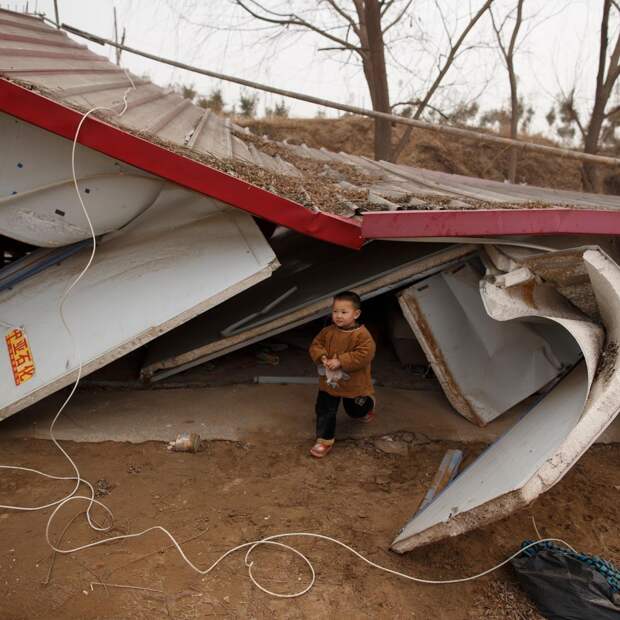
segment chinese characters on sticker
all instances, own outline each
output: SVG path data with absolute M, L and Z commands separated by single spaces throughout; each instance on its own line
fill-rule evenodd
M 35 367 L 33 357 L 25 333 L 20 329 L 15 328 L 7 333 L 5 337 L 15 383 L 18 386 L 31 379 L 35 373 Z

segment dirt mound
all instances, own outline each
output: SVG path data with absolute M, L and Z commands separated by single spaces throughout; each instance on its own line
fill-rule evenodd
M 399 159 L 399 163 L 434 170 L 501 181 L 507 179 L 509 160 L 509 149 L 500 145 L 486 143 L 417 129 Z M 339 119 L 257 119 L 237 121 L 259 135 L 265 135 L 272 139 L 283 140 L 298 144 L 304 143 L 308 146 L 372 157 L 373 151 L 373 125 L 371 120 L 357 117 L 344 117 Z M 545 187 L 580 191 L 582 187 L 580 164 L 575 161 L 565 160 L 545 154 L 528 152 L 520 155 L 518 171 L 518 182 Z M 606 183 L 606 190 L 610 193 L 620 193 L 620 182 L 612 180 Z M 551 141 L 535 136 L 527 139 L 545 144 L 554 145 Z M 394 131 L 395 140 L 401 136 L 406 128 L 397 126 Z

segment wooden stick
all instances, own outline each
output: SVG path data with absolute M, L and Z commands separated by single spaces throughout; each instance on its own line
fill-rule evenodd
M 560 157 L 610 166 L 620 166 L 620 158 L 589 154 L 564 148 L 542 145 L 480 132 L 475 130 L 437 124 L 358 107 L 274 87 L 260 83 L 200 68 L 152 54 L 110 40 L 63 23 L 62 28 L 71 33 L 102 45 L 107 45 L 165 64 L 192 72 L 282 96 L 331 108 L 350 113 L 393 122 L 445 134 L 512 147 L 525 151 L 539 152 Z
M 428 506 L 439 493 L 441 493 L 456 475 L 463 458 L 463 452 L 460 450 L 447 450 L 428 490 L 421 502 L 416 513 L 418 513 Z

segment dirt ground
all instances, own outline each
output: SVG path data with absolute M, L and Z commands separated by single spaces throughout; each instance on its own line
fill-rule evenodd
M 618 472 L 620 445 L 594 446 L 564 480 L 529 509 L 474 533 L 400 556 L 388 551 L 391 540 L 415 509 L 446 449 L 457 445 L 437 442 L 409 446 L 404 454 L 385 454 L 375 440 L 342 441 L 323 462 L 310 459 L 306 443 L 280 444 L 265 438 L 250 443 L 210 442 L 197 454 L 167 452 L 163 444 L 65 444 L 86 478 L 93 482 L 116 517 L 114 534 L 138 531 L 157 524 L 169 528 L 183 544 L 190 558 L 203 568 L 227 549 L 240 543 L 280 532 L 304 531 L 328 534 L 349 543 L 372 560 L 398 570 L 429 578 L 450 578 L 479 572 L 512 553 L 524 539 L 533 538 L 532 514 L 543 535 L 564 538 L 580 550 L 598 554 L 616 563 L 620 560 L 620 545 L 616 528 L 620 486 Z M 2 619 L 44 618 L 199 618 L 215 616 L 230 618 L 435 618 L 439 619 L 506 618 L 539 618 L 517 586 L 510 568 L 501 569 L 491 576 L 464 585 L 432 586 L 415 584 L 374 570 L 331 543 L 301 539 L 294 544 L 311 558 L 318 573 L 313 591 L 296 600 L 276 600 L 256 589 L 248 579 L 241 553 L 228 558 L 206 578 L 191 571 L 160 532 L 55 558 L 54 564 L 44 536 L 48 512 L 0 512 L 0 602 Z M 255 575 L 269 588 L 283 592 L 299 589 L 309 575 L 301 560 L 272 548 L 255 552 Z M 46 480 L 26 473 L 4 472 L 0 478 L 0 503 L 30 505 L 53 500 L 69 489 L 68 483 Z M 3 463 L 29 466 L 61 475 L 69 469 L 51 442 L 40 440 L 0 441 Z M 70 547 L 96 540 L 81 515 L 65 533 L 62 544 Z M 85 508 L 76 504 L 63 509 L 51 530 L 56 540 L 72 517 Z M 137 586 L 157 591 L 91 586 L 91 582 Z M 483 447 L 465 446 L 469 459 Z

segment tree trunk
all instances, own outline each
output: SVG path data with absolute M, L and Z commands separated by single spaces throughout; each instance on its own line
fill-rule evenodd
M 612 0 L 604 0 L 603 14 L 601 24 L 598 69 L 597 73 L 594 105 L 584 140 L 584 152 L 591 154 L 597 154 L 599 145 L 600 135 L 605 118 L 605 110 L 618 74 L 617 67 L 620 50 L 620 35 L 619 35 L 609 61 L 609 68 L 606 76 L 609 23 L 609 18 L 612 4 Z M 582 181 L 584 191 L 601 192 L 602 188 L 602 182 L 597 167 L 590 163 L 583 163 L 582 168 Z
M 360 22 L 360 29 L 362 36 L 362 45 L 366 50 L 363 56 L 363 66 L 372 102 L 373 110 L 387 113 L 391 113 L 387 75 L 385 60 L 380 8 L 377 0 L 366 0 L 362 2 L 357 1 L 356 5 Z M 391 149 L 392 124 L 389 120 L 375 119 L 374 124 L 374 159 L 390 161 Z
M 516 89 L 513 93 L 511 89 L 511 114 L 510 137 L 515 140 L 518 136 L 518 100 L 516 97 Z M 510 183 L 516 183 L 517 177 L 518 156 L 518 152 L 516 148 L 512 146 L 510 153 L 508 176 Z
M 606 101 L 601 98 L 595 101 L 595 103 L 584 143 L 584 153 L 594 154 L 598 153 L 600 135 L 604 120 L 604 113 Z M 584 191 L 602 193 L 602 181 L 599 169 L 596 165 L 588 162 L 583 162 L 581 171 L 583 187 Z
M 506 63 L 509 77 L 511 102 L 510 135 L 511 139 L 516 139 L 518 135 L 519 105 L 517 86 L 517 79 L 514 64 L 514 58 L 516 46 L 516 42 L 522 21 L 523 4 L 524 0 L 519 0 L 517 8 L 517 12 L 515 24 L 506 56 Z M 516 148 L 512 147 L 510 154 L 508 177 L 510 182 L 515 184 L 517 177 L 518 153 Z

